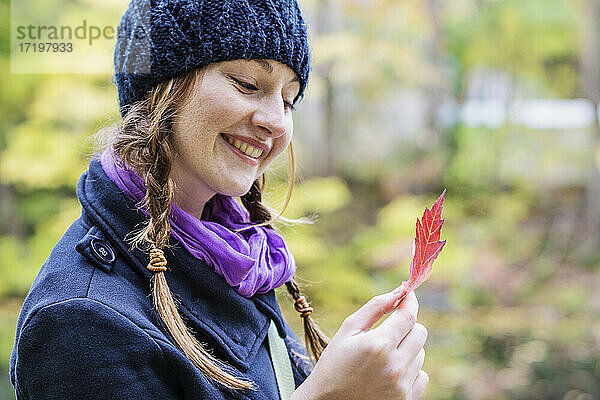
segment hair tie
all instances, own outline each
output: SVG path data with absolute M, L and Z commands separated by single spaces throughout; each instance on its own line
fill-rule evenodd
M 295 300 L 295 302 L 294 306 L 297 312 L 299 312 L 302 318 L 305 318 L 309 316 L 313 311 L 313 309 L 306 300 L 305 296 L 301 296 Z
M 165 258 L 163 250 L 153 247 L 150 251 L 150 261 L 148 265 L 147 264 L 147 269 L 153 272 L 163 272 L 167 270 L 166 266 L 167 264 L 166 258 Z

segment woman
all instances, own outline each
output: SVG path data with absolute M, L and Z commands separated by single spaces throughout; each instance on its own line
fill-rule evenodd
M 301 99 L 308 80 L 309 53 L 305 26 L 296 1 L 159 1 L 133 0 L 121 21 L 115 53 L 115 74 L 123 122 L 99 156 L 93 158 L 76 187 L 83 213 L 68 229 L 43 265 L 22 308 L 9 371 L 19 399 L 122 399 L 141 398 L 174 399 L 418 399 L 429 381 L 422 369 L 426 328 L 415 322 L 418 305 L 413 293 L 377 329 L 371 327 L 391 310 L 400 290 L 375 297 L 346 319 L 330 343 L 310 318 L 312 310 L 293 279 L 296 265 L 282 238 L 270 227 L 274 218 L 261 201 L 265 170 L 280 153 L 289 148 L 293 182 L 292 105 Z M 315 363 L 314 369 L 305 349 L 283 319 L 273 289 L 285 284 L 304 322 L 307 346 Z

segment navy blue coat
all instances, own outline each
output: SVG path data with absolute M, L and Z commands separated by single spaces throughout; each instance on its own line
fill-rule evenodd
M 206 379 L 176 347 L 154 312 L 150 292 L 150 272 L 145 268 L 149 257 L 138 250 L 130 252 L 123 238 L 145 218 L 108 177 L 95 157 L 79 180 L 76 193 L 82 206 L 82 214 L 67 230 L 41 268 L 24 303 L 18 321 L 15 342 L 10 362 L 10 377 L 19 399 L 279 399 L 275 378 L 268 351 L 267 331 L 272 319 L 287 346 L 297 387 L 305 379 L 311 367 L 306 358 L 306 351 L 284 320 L 273 291 L 247 299 L 241 296 L 204 263 L 195 258 L 180 245 L 165 251 L 169 265 L 166 278 L 173 293 L 180 303 L 180 311 L 200 342 L 205 343 L 215 356 L 229 364 L 234 374 L 252 381 L 258 389 L 241 393 L 219 388 Z

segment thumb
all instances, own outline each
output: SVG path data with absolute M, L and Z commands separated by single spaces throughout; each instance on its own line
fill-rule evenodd
M 367 331 L 386 314 L 394 310 L 394 302 L 396 302 L 403 291 L 403 287 L 401 286 L 393 290 L 393 291 L 375 296 L 371 299 L 355 312 L 346 318 L 342 325 L 342 329 L 350 331 L 352 333 L 356 333 L 360 331 Z

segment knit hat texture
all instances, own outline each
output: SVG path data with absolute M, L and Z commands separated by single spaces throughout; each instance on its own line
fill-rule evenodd
M 142 99 L 149 90 L 161 82 L 215 62 L 239 59 L 273 59 L 290 67 L 300 77 L 300 90 L 296 100 L 302 97 L 308 80 L 310 65 L 310 58 L 306 27 L 296 0 L 132 0 L 120 21 L 114 55 L 115 77 L 122 115 L 124 106 Z

